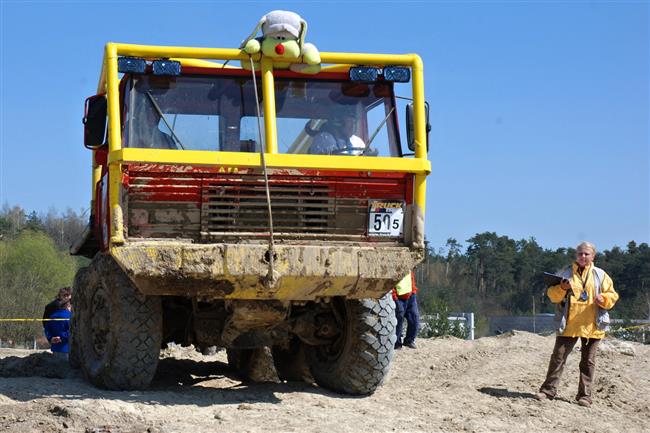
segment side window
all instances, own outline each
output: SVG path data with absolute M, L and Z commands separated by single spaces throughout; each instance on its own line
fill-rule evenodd
M 410 98 L 410 93 L 405 92 L 405 94 L 409 96 L 403 97 L 396 97 L 396 109 L 398 114 L 399 124 L 396 131 L 401 145 L 401 150 L 402 154 L 406 157 L 413 157 L 413 152 L 408 148 L 407 131 L 408 127 L 405 114 L 407 105 L 412 102 L 412 99 Z
M 244 152 L 260 152 L 259 140 L 260 134 L 258 131 L 258 122 L 257 117 L 249 116 L 241 117 L 240 128 L 240 149 Z M 261 134 L 263 137 L 265 133 L 264 128 L 264 122 L 262 117 L 261 121 L 262 129 Z

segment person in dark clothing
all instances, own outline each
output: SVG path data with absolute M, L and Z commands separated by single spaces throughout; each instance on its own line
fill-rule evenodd
M 69 353 L 69 343 L 71 311 L 71 304 L 69 301 L 60 304 L 60 308 L 50 315 L 49 319 L 54 319 L 45 322 L 45 336 L 50 343 L 52 352 Z
M 396 331 L 397 337 L 395 345 L 395 349 L 400 349 L 403 345 L 412 349 L 416 349 L 415 339 L 419 328 L 419 313 L 416 294 L 418 289 L 415 284 L 414 274 L 412 272 L 401 280 L 393 290 L 393 298 L 396 304 L 396 312 L 397 324 Z M 402 344 L 402 335 L 404 319 L 407 321 L 407 327 L 406 336 Z
M 70 287 L 64 287 L 59 290 L 56 298 L 45 307 L 43 315 L 43 319 L 48 319 L 58 310 L 62 308 L 62 304 L 71 302 L 72 290 Z M 47 321 L 43 320 L 43 328 L 45 329 Z

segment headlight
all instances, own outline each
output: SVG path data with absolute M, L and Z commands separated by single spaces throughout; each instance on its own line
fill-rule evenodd
M 384 67 L 383 72 L 384 79 L 387 81 L 397 82 L 404 83 L 410 81 L 410 69 L 406 67 L 388 66 L 389 67 Z
M 374 67 L 358 66 L 360 67 L 351 67 L 349 71 L 349 76 L 351 81 L 372 82 L 376 82 L 381 72 L 381 69 Z
M 146 63 L 145 59 L 140 58 L 126 57 L 118 57 L 118 71 L 121 73 L 144 73 L 146 69 Z
M 156 60 L 152 62 L 153 72 L 154 75 L 179 76 L 181 73 L 181 63 L 177 61 L 167 60 Z

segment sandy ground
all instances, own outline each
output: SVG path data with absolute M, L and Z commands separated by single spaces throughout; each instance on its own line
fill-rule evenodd
M 338 395 L 306 383 L 242 383 L 227 366 L 224 351 L 208 357 L 182 348 L 165 352 L 151 390 L 139 392 L 116 392 L 100 390 L 84 382 L 77 371 L 68 370 L 66 362 L 49 353 L 0 349 L 0 407 L 0 432 L 84 432 L 93 433 L 160 432 L 333 432 L 445 431 L 606 432 L 650 432 L 650 346 L 611 340 L 604 341 L 598 355 L 594 403 L 591 408 L 579 407 L 573 400 L 577 388 L 579 355 L 576 350 L 570 357 L 557 400 L 539 401 L 533 398 L 544 376 L 555 338 L 517 332 L 512 334 L 469 341 L 447 338 L 418 340 L 419 350 L 403 349 L 397 353 L 387 383 L 372 396 L 360 398 Z

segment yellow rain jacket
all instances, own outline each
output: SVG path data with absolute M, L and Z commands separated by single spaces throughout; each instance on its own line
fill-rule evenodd
M 605 336 L 605 331 L 597 329 L 596 324 L 597 308 L 593 270 L 593 263 L 583 270 L 582 276 L 578 271 L 578 264 L 573 262 L 571 279 L 572 293 L 565 330 L 559 335 L 567 337 L 579 337 L 601 339 Z M 599 292 L 604 296 L 604 304 L 600 307 L 608 310 L 612 308 L 620 296 L 615 292 L 612 279 L 605 273 Z M 547 294 L 551 301 L 556 304 L 562 301 L 567 293 L 559 285 L 548 287 Z M 580 298 L 583 289 L 583 282 L 587 295 L 587 300 L 583 302 Z

